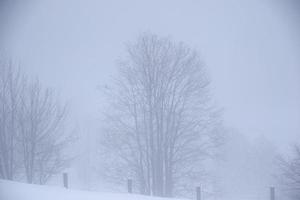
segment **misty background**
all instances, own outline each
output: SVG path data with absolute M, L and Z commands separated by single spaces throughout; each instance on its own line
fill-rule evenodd
M 116 74 L 116 62 L 124 56 L 126 43 L 132 41 L 141 33 L 149 31 L 162 36 L 168 36 L 177 41 L 183 41 L 200 52 L 200 56 L 205 65 L 211 83 L 210 87 L 215 105 L 222 109 L 222 120 L 227 132 L 232 132 L 233 138 L 225 148 L 231 153 L 232 162 L 219 173 L 226 174 L 226 170 L 236 165 L 236 169 L 242 169 L 249 160 L 246 156 L 245 161 L 235 161 L 235 158 L 244 157 L 243 150 L 267 148 L 266 152 L 274 155 L 278 153 L 288 154 L 292 144 L 299 142 L 300 120 L 300 42 L 299 38 L 300 14 L 298 1 L 263 0 L 241 1 L 236 0 L 218 1 L 157 1 L 103 1 L 89 0 L 85 1 L 73 0 L 33 0 L 24 2 L 19 1 L 7 8 L 9 22 L 4 19 L 2 35 L 3 54 L 11 56 L 30 77 L 38 77 L 43 84 L 55 89 L 61 98 L 69 104 L 70 108 L 68 128 L 78 136 L 78 148 L 71 148 L 72 153 L 81 155 L 74 162 L 75 170 L 79 175 L 79 182 L 90 182 L 87 177 L 90 170 L 89 162 L 81 163 L 86 157 L 86 152 L 92 154 L 97 145 L 95 139 L 102 127 L 101 112 L 107 103 L 101 90 L 111 84 L 111 77 Z M 258 171 L 271 170 L 258 167 Z M 255 152 L 248 157 L 257 157 Z M 232 150 L 231 146 L 238 147 Z M 241 150 L 238 154 L 235 149 Z M 267 160 L 262 156 L 261 160 Z

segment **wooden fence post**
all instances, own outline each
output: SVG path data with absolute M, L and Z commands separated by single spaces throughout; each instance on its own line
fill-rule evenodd
M 275 200 L 275 188 L 274 187 L 270 187 L 270 200 Z
M 201 200 L 201 187 L 199 186 L 197 187 L 196 188 L 196 200 Z
M 128 193 L 132 193 L 132 179 L 128 179 L 127 182 Z
M 68 188 L 68 174 L 67 173 L 63 173 L 63 184 L 65 188 Z

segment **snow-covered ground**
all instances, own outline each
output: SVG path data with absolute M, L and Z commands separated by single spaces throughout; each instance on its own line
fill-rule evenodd
M 117 194 L 111 193 L 103 193 L 84 191 L 77 190 L 67 189 L 61 187 L 53 186 L 44 186 L 21 183 L 9 181 L 0 180 L 0 200 L 169 200 L 165 198 L 158 198 L 132 194 L 122 193 Z

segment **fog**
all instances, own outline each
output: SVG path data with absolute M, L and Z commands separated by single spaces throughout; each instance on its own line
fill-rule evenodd
M 114 86 L 114 78 L 119 76 L 118 66 L 121 61 L 128 59 L 128 44 L 135 44 L 136 40 L 144 34 L 152 34 L 178 42 L 183 42 L 192 49 L 197 51 L 205 72 L 210 82 L 208 88 L 211 99 L 210 103 L 219 113 L 217 132 L 222 137 L 222 141 L 214 151 L 217 155 L 201 163 L 208 169 L 205 177 L 200 178 L 199 185 L 208 185 L 203 198 L 228 198 L 263 199 L 268 198 L 268 187 L 281 185 L 277 181 L 278 171 L 275 161 L 280 157 L 284 160 L 293 157 L 293 146 L 299 143 L 300 119 L 300 42 L 299 37 L 300 29 L 300 5 L 294 0 L 255 0 L 247 1 L 229 0 L 197 1 L 193 0 L 183 1 L 144 1 L 130 0 L 126 1 L 68 0 L 30 0 L 26 1 L 15 1 L 11 4 L 2 3 L 3 16 L 0 27 L 1 31 L 2 57 L 11 59 L 30 79 L 38 79 L 44 87 L 48 87 L 54 90 L 60 100 L 68 105 L 68 116 L 65 123 L 65 131 L 76 137 L 76 141 L 66 148 L 67 153 L 74 157 L 68 167 L 61 171 L 67 171 L 74 179 L 73 188 L 101 191 L 122 191 L 122 187 L 113 185 L 100 175 L 103 171 L 104 161 L 99 154 L 100 141 L 108 123 L 103 119 L 111 100 L 107 99 L 104 91 Z M 55 185 L 61 178 L 60 173 L 48 182 Z M 174 197 L 195 197 L 187 191 Z M 191 183 L 192 192 L 199 183 Z

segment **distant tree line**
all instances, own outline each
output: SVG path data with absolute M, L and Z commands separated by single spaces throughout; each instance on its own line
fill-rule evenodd
M 299 145 L 294 145 L 292 155 L 289 157 L 280 157 L 279 161 L 278 163 L 280 168 L 280 172 L 278 177 L 284 193 L 288 195 L 289 198 L 297 200 L 300 199 L 300 145 L 298 144 Z
M 63 130 L 67 112 L 67 108 L 65 104 L 61 104 L 55 96 L 54 91 L 48 88 L 44 88 L 38 80 L 33 81 L 26 77 L 20 68 L 14 66 L 12 62 L 5 59 L 0 60 L 0 178 L 11 180 L 25 180 L 29 183 L 34 183 L 43 184 L 47 182 L 51 176 L 63 170 L 67 165 L 69 160 L 65 154 L 64 150 L 67 144 L 71 141 L 71 137 Z

